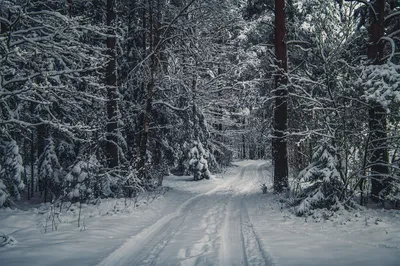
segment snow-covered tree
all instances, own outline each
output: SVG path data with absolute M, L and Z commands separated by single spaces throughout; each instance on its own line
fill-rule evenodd
M 39 166 L 38 171 L 39 179 L 39 183 L 41 183 L 41 190 L 44 194 L 44 201 L 52 200 L 60 194 L 62 182 L 63 174 L 63 170 L 59 162 L 56 152 L 55 144 L 53 138 L 50 136 L 46 141 L 46 145 L 42 154 L 39 158 Z
M 194 180 L 209 179 L 210 179 L 211 175 L 209 170 L 208 167 L 208 163 L 207 159 L 209 159 L 209 155 L 208 153 L 203 147 L 202 143 L 199 141 L 193 141 L 193 146 L 190 151 L 189 155 L 189 159 L 190 159 L 188 163 L 189 167 L 189 170 L 193 172 Z
M 299 180 L 296 186 L 296 193 L 298 193 L 295 197 L 301 199 L 295 212 L 299 215 L 307 215 L 315 209 L 326 209 L 336 211 L 339 209 L 343 208 L 342 201 L 345 194 L 344 188 L 344 184 L 337 156 L 337 150 L 332 143 L 332 139 L 323 139 L 317 147 L 309 166 L 299 173 Z
M 16 142 L 17 141 L 12 140 L 7 143 L 6 148 L 0 169 L 0 207 L 8 203 L 9 197 L 13 199 L 20 200 L 21 198 L 20 191 L 24 189 L 25 185 L 23 181 L 24 168 L 22 158 L 20 154 L 19 147 Z
M 101 190 L 99 184 L 96 184 L 99 167 L 99 163 L 95 157 L 96 156 L 91 156 L 88 161 L 78 161 L 73 167 L 70 172 L 66 175 L 64 180 L 66 188 L 64 192 L 69 200 L 79 200 L 79 201 L 91 199 L 100 192 L 95 190 Z

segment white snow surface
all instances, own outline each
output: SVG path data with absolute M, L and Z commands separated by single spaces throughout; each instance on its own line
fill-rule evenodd
M 0 236 L 5 235 L 2 239 L 12 239 L 12 245 L 0 245 L 0 265 L 56 265 L 61 266 L 68 265 L 131 265 L 285 265 L 400 265 L 400 212 L 392 210 L 366 210 L 342 213 L 326 220 L 319 216 L 303 218 L 292 215 L 271 192 L 271 163 L 264 161 L 242 161 L 215 178 L 194 182 L 191 177 L 167 176 L 163 184 L 170 189 L 155 198 L 151 195 L 145 195 L 137 202 L 122 199 L 104 200 L 96 205 L 85 205 L 81 208 L 84 219 L 78 229 L 77 224 L 79 205 L 72 205 L 69 211 L 64 210 L 59 214 L 60 220 L 56 231 L 52 231 L 50 222 L 45 233 L 44 227 L 46 218 L 49 214 L 49 205 L 42 204 L 36 207 L 24 206 L 25 210 L 0 209 Z M 268 194 L 262 194 L 259 186 L 265 182 L 268 187 Z

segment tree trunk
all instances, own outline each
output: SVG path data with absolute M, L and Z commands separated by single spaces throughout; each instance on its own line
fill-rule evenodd
M 9 26 L 4 22 L 5 23 L 1 22 L 0 23 L 0 34 L 2 34 L 8 31 L 9 30 Z M 0 10 L 0 17 L 2 17 L 7 18 L 5 12 L 4 14 L 2 10 Z
M 106 75 L 107 95 L 108 99 L 107 104 L 107 136 L 106 153 L 107 157 L 108 167 L 112 168 L 118 166 L 118 138 L 117 133 L 118 127 L 117 108 L 117 99 L 118 95 L 117 88 L 116 61 L 116 48 L 115 50 L 116 41 L 115 32 L 113 28 L 115 25 L 116 14 L 115 11 L 115 0 L 107 0 L 107 26 L 109 27 L 108 34 L 113 36 L 111 37 L 107 37 L 106 41 L 108 50 L 107 53 L 109 57 L 109 61 L 106 67 Z
M 42 124 L 37 126 L 37 156 L 40 158 L 43 154 L 45 150 L 46 144 L 46 140 L 48 137 L 48 129 L 46 125 Z M 38 168 L 38 173 L 39 171 L 38 180 L 38 187 L 41 194 L 41 196 L 44 191 L 44 202 L 46 202 L 47 198 L 47 178 L 41 177 L 40 172 L 41 165 L 39 163 Z
M 372 102 L 369 111 L 369 125 L 371 141 L 370 142 L 370 149 L 372 150 L 371 159 L 371 196 L 374 201 L 379 201 L 380 197 L 380 192 L 388 186 L 388 176 L 389 172 L 388 163 L 389 159 L 387 145 L 387 130 L 386 111 L 380 103 L 376 102 Z M 368 57 L 374 65 L 383 64 L 384 43 L 379 40 L 384 36 L 384 32 L 385 0 L 377 0 L 373 5 L 375 12 L 370 9 L 370 23 L 369 30 L 370 44 L 368 48 Z
M 146 108 L 143 120 L 143 131 L 141 137 L 140 148 L 139 146 L 140 159 L 138 167 L 141 172 L 142 178 L 147 178 L 147 176 L 145 176 L 143 171 L 144 171 L 143 167 L 145 166 L 146 160 L 147 149 L 149 130 L 149 126 L 151 118 L 152 106 L 152 100 L 154 88 L 154 83 L 153 79 L 148 83 L 147 88 L 147 93 Z
M 197 101 L 196 97 L 197 95 L 197 77 L 195 74 L 192 79 L 192 99 L 193 103 L 192 107 L 193 121 L 193 138 L 194 140 L 198 140 L 199 136 L 199 132 L 200 128 L 199 121 L 197 106 Z
M 246 128 L 246 120 L 244 116 L 242 122 L 243 127 L 242 140 L 242 158 L 245 159 L 246 159 L 247 155 L 246 152 L 246 138 L 245 134 Z
M 156 64 L 156 55 L 154 49 L 154 34 L 153 5 L 153 1 L 149 0 L 149 29 L 150 53 L 152 53 L 150 60 L 150 79 L 147 85 L 147 93 L 146 106 L 145 113 L 143 119 L 143 131 L 141 135 L 141 139 L 139 149 L 139 154 L 140 158 L 138 168 L 139 169 L 141 178 L 144 179 L 148 190 L 150 189 L 148 180 L 145 180 L 149 178 L 144 168 L 146 161 L 148 146 L 149 126 L 151 118 L 153 97 L 154 89 L 154 79 Z M 146 39 L 144 39 L 143 44 L 145 47 L 146 43 Z
M 68 0 L 68 14 L 70 18 L 72 18 L 73 6 L 73 0 Z
M 287 146 L 286 134 L 287 126 L 287 59 L 286 34 L 286 25 L 285 0 L 275 0 L 275 51 L 278 69 L 278 72 L 275 77 L 275 96 L 274 123 L 274 137 L 272 141 L 272 151 L 274 167 L 274 190 L 278 193 L 282 192 L 288 188 L 288 169 Z
M 246 159 L 246 147 L 245 136 L 246 135 L 242 134 L 242 159 Z
M 31 133 L 31 137 L 30 144 L 31 144 L 30 151 L 30 180 L 31 178 L 30 183 L 31 183 L 29 188 L 30 190 L 30 197 L 34 197 L 34 176 L 35 158 L 35 146 L 34 139 L 35 135 L 33 129 Z M 33 106 L 33 103 L 30 104 Z M 28 193 L 29 195 L 29 192 Z

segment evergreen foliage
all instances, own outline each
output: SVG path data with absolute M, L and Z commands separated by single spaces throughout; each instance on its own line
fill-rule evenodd
M 25 185 L 23 181 L 24 170 L 22 158 L 20 154 L 19 147 L 16 142 L 13 140 L 7 143 L 5 153 L 2 162 L 2 166 L 0 170 L 0 207 L 5 205 L 9 205 L 9 201 L 13 199 L 20 200 L 21 198 L 20 192 L 24 189 Z
M 312 158 L 312 163 L 299 173 L 297 188 L 295 189 L 296 193 L 296 197 L 299 202 L 295 212 L 299 215 L 308 215 L 315 209 L 326 209 L 336 211 L 343 208 L 342 203 L 345 187 L 344 183 L 341 177 L 341 170 L 338 162 L 337 153 L 337 149 L 332 144 L 330 139 L 323 139 L 316 148 Z

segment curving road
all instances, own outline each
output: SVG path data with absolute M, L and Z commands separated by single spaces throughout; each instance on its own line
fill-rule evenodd
M 247 193 L 254 191 L 259 191 L 259 180 L 264 180 L 262 169 L 267 166 L 265 162 L 257 161 L 250 162 L 243 162 L 216 187 L 204 193 L 199 194 L 190 198 L 181 204 L 177 211 L 164 217 L 132 237 L 102 261 L 98 266 L 135 265 L 224 265 L 228 266 L 241 265 L 273 265 L 273 261 L 262 246 L 250 220 L 244 199 Z

